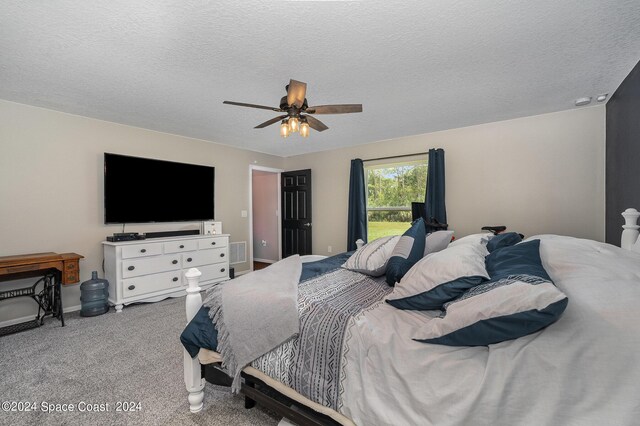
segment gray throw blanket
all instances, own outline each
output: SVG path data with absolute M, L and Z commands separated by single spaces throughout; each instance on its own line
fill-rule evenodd
M 209 315 L 215 324 L 218 331 L 218 350 L 222 356 L 223 366 L 233 378 L 232 391 L 236 393 L 240 390 L 240 373 L 245 366 L 295 336 L 299 331 L 298 294 L 298 285 L 302 269 L 300 257 L 296 255 L 282 260 L 264 269 L 252 272 L 237 278 L 214 286 L 208 293 L 203 305 L 210 308 Z

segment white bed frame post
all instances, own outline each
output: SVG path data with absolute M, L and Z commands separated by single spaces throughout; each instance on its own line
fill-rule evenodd
M 190 407 L 190 412 L 195 413 L 201 411 L 203 407 L 204 391 L 205 381 L 201 373 L 201 365 L 197 356 L 192 359 L 190 355 L 183 347 L 184 357 L 184 377 L 186 388 L 189 393 L 188 400 Z M 186 301 L 186 312 L 187 324 L 192 320 L 202 305 L 201 290 L 199 286 L 199 279 L 202 274 L 197 268 L 191 268 L 184 274 L 188 282 Z
M 622 214 L 625 220 L 625 224 L 622 226 L 624 230 L 623 230 L 621 238 L 621 248 L 631 250 L 632 247 L 638 239 L 639 233 L 638 229 L 640 228 L 637 224 L 637 220 L 640 216 L 640 212 L 632 208 L 627 208 Z

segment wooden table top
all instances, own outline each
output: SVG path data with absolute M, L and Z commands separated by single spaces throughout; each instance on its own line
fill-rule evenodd
M 9 267 L 23 265 L 61 261 L 84 258 L 84 256 L 74 253 L 66 253 L 60 254 L 52 252 L 44 252 L 42 253 L 38 253 L 18 255 L 6 256 L 0 257 L 0 267 Z
M 43 253 L 37 253 L 7 256 L 0 257 L 0 281 L 6 281 L 23 277 L 30 274 L 35 274 L 39 271 L 53 269 L 58 269 L 61 273 L 62 284 L 71 284 L 79 282 L 79 260 L 85 257 L 75 253 L 63 253 L 45 252 Z

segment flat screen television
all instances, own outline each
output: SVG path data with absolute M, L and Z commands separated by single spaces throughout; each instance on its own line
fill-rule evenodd
M 164 222 L 202 221 L 214 219 L 214 191 L 215 171 L 214 167 L 105 153 L 104 158 L 104 182 L 105 224 Z

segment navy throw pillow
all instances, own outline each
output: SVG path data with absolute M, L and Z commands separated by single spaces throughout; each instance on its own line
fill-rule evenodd
M 508 232 L 510 233 L 500 234 L 489 240 L 487 244 L 487 249 L 489 253 L 490 253 L 500 248 L 512 246 L 522 241 L 522 236 L 515 232 Z
M 507 247 L 496 249 L 485 258 L 485 263 L 486 269 L 492 281 L 494 281 L 514 275 L 526 275 L 538 277 L 550 281 L 551 279 L 544 268 L 542 264 L 539 251 L 540 241 L 537 239 Z
M 386 272 L 386 281 L 390 286 L 394 286 L 396 282 L 400 282 L 401 279 L 409 270 L 416 263 L 423 257 L 425 245 L 426 231 L 425 223 L 423 219 L 418 219 L 413 224 L 400 238 L 395 247 L 388 262 Z

